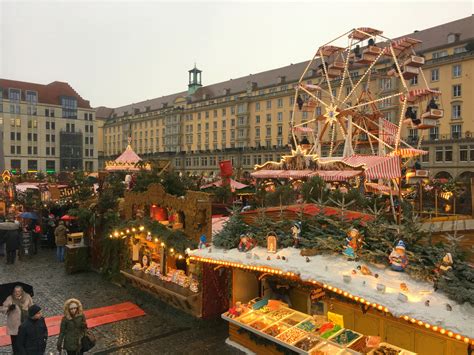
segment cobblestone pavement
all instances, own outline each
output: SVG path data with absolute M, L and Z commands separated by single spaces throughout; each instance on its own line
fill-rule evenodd
M 91 353 L 100 354 L 220 354 L 242 354 L 241 352 L 225 344 L 227 333 L 227 324 L 221 320 L 211 321 L 202 321 L 175 309 L 158 300 L 153 297 L 131 287 L 122 287 L 106 281 L 99 275 L 92 272 L 67 275 L 64 270 L 64 265 L 56 262 L 53 250 L 42 249 L 33 259 L 22 262 L 17 260 L 16 265 L 5 265 L 5 257 L 0 257 L 0 284 L 11 282 L 20 281 L 33 285 L 35 294 L 34 299 L 43 309 L 43 313 L 47 317 L 61 314 L 64 301 L 72 297 L 80 299 L 86 309 L 106 306 L 129 301 L 134 302 L 146 312 L 145 316 L 113 323 L 93 328 L 98 340 L 96 346 Z M 56 347 L 57 335 L 48 339 L 47 354 L 57 354 Z M 11 347 L 0 347 L 0 354 L 11 354 Z M 5 317 L 0 314 L 0 326 L 5 325 Z

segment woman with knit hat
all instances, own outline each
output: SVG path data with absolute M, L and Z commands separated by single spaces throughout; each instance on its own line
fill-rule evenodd
M 68 355 L 78 355 L 82 354 L 82 345 L 81 341 L 85 334 L 87 329 L 86 319 L 83 310 L 81 302 L 76 299 L 68 299 L 64 305 L 64 315 L 61 321 L 59 339 L 58 337 L 57 347 L 58 351 L 66 350 Z

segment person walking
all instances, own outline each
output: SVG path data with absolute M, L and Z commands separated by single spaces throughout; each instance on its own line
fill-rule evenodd
M 64 315 L 61 321 L 60 328 L 60 332 L 57 344 L 57 349 L 60 353 L 63 349 L 67 351 L 67 355 L 79 355 L 83 354 L 82 347 L 82 338 L 86 335 L 87 325 L 81 302 L 76 299 L 68 299 L 64 305 Z
M 16 286 L 13 291 L 12 295 L 8 296 L 0 308 L 0 312 L 7 314 L 6 330 L 11 339 L 12 350 L 14 355 L 19 354 L 19 350 L 17 344 L 18 331 L 20 326 L 28 317 L 28 310 L 33 304 L 31 296 L 23 290 L 22 286 Z
M 54 232 L 55 237 L 55 241 L 57 249 L 57 260 L 60 262 L 64 262 L 65 248 L 65 247 L 67 240 L 67 236 L 68 230 L 65 226 L 63 221 L 59 221 L 59 223 Z
M 17 251 L 20 247 L 20 238 L 21 238 L 19 226 L 17 229 L 7 230 L 4 235 L 7 258 L 6 263 L 9 264 L 14 264 L 15 262 Z
M 43 317 L 40 306 L 34 304 L 28 308 L 28 317 L 19 327 L 17 343 L 20 355 L 41 355 L 45 354 L 48 335 L 48 332 L 44 317 Z

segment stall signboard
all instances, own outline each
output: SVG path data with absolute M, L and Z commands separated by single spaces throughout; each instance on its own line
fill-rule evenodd
M 79 189 L 79 186 L 66 186 L 64 187 L 50 186 L 49 189 L 51 200 L 55 201 L 63 199 L 66 199 L 73 196 Z
M 29 256 L 32 254 L 32 250 L 33 242 L 31 233 L 27 232 L 23 232 L 21 238 L 21 245 L 20 254 L 25 256 Z
M 328 312 L 327 315 L 328 320 L 333 322 L 333 323 L 338 325 L 342 327 L 340 328 L 344 328 L 344 322 L 343 315 L 331 312 Z

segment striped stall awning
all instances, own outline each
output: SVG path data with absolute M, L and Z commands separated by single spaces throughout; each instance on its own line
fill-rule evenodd
M 398 126 L 391 122 L 385 119 L 381 118 L 380 121 L 380 125 L 382 128 L 382 132 L 381 136 L 384 142 L 388 143 L 389 144 L 393 144 L 395 143 L 398 131 Z
M 401 177 L 400 156 L 362 156 L 357 155 L 349 157 L 343 158 L 340 160 L 353 166 L 357 165 L 364 164 L 366 168 L 365 172 L 365 176 L 368 180 L 379 179 L 388 179 L 397 178 Z
M 393 196 L 398 194 L 398 190 L 391 189 L 390 187 L 385 185 L 374 183 L 366 183 L 365 186 L 366 191 L 385 195 L 390 195 L 391 192 Z
M 428 97 L 435 96 L 439 96 L 441 95 L 441 91 L 430 89 L 413 89 L 415 90 L 410 90 L 408 93 L 407 100 L 408 102 L 413 103 L 419 102 L 424 100 Z M 404 101 L 405 99 L 405 95 L 401 95 L 400 97 L 400 101 Z
M 287 179 L 292 178 L 296 179 L 301 178 L 309 178 L 315 176 L 320 176 L 323 180 L 328 181 L 346 181 L 349 179 L 362 174 L 363 171 L 352 170 L 340 171 L 325 171 L 303 170 L 260 170 L 252 173 L 251 176 L 257 178 L 278 178 Z
M 397 56 L 402 52 L 405 50 L 410 48 L 420 43 L 422 43 L 422 41 L 413 38 L 407 37 L 405 37 L 398 40 L 392 41 L 391 44 L 393 48 L 395 53 Z M 392 54 L 390 48 L 390 46 L 388 46 L 384 48 L 383 53 L 385 55 L 391 56 Z
M 293 131 L 298 132 L 308 132 L 310 133 L 314 131 L 315 130 L 309 127 L 293 127 Z
M 416 156 L 424 155 L 428 154 L 428 152 L 420 149 L 410 148 L 401 148 L 390 152 L 390 154 L 388 155 L 395 156 L 399 156 L 403 158 L 415 157 Z
M 347 36 L 350 38 L 358 39 L 359 40 L 363 40 L 383 33 L 382 31 L 378 30 L 368 27 L 361 27 L 356 29 L 355 29 Z

